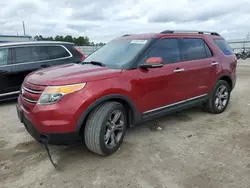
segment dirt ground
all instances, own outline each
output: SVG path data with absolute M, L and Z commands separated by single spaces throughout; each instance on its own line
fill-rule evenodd
M 31 138 L 17 118 L 15 106 L 15 102 L 0 103 L 0 188 L 15 188 L 19 187 L 32 188 L 55 187 L 64 188 L 88 188 L 92 187 L 103 188 L 107 187 L 156 188 L 250 188 L 250 72 L 250 61 L 239 61 L 237 83 L 231 97 L 231 102 L 225 112 L 219 115 L 212 115 L 203 111 L 199 108 L 195 108 L 132 128 L 127 133 L 119 151 L 110 157 L 102 157 L 88 151 L 84 146 L 78 145 L 67 147 L 51 147 L 52 156 L 59 165 L 61 170 L 56 171 L 51 164 L 44 149 Z M 162 130 L 151 129 L 156 125 L 161 126 Z

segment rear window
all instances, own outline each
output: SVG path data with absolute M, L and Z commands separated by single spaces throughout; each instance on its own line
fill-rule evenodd
M 43 61 L 48 59 L 48 54 L 47 56 L 46 50 L 44 46 L 32 46 L 31 49 L 32 55 L 32 59 L 30 60 L 35 61 Z
M 47 46 L 47 51 L 50 59 L 55 59 L 69 57 L 70 55 L 64 47 L 60 46 Z
M 0 66 L 3 65 L 7 65 L 8 57 L 8 49 L 0 49 Z
M 223 39 L 214 39 L 215 44 L 218 46 L 225 55 L 233 55 L 233 51 L 232 49 L 227 42 Z
M 17 47 L 19 48 L 15 48 L 16 60 L 16 62 L 17 64 L 22 63 L 26 63 L 31 61 L 32 51 L 31 52 L 31 47 Z

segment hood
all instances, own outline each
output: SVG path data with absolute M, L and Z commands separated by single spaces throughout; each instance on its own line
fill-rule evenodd
M 43 86 L 52 85 L 50 86 L 57 85 L 64 85 L 80 83 L 87 82 L 104 79 L 115 77 L 119 75 L 121 71 L 122 70 L 116 69 L 110 69 L 106 67 L 102 67 L 89 64 L 84 65 L 80 64 L 68 64 L 64 65 L 54 66 L 52 67 L 38 70 L 28 75 L 25 79 L 26 82 L 37 85 L 45 85 Z

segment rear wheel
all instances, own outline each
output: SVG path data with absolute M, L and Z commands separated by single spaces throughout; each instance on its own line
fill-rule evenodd
M 210 112 L 216 114 L 222 113 L 227 107 L 230 99 L 230 95 L 231 89 L 229 85 L 226 81 L 222 80 L 219 80 L 216 84 L 210 97 L 206 103 L 205 105 L 205 109 Z
M 240 57 L 244 60 L 247 59 L 247 55 L 245 54 Z
M 103 155 L 110 155 L 116 152 L 120 146 L 121 143 L 124 137 L 127 125 L 127 117 L 126 112 L 122 104 L 115 102 L 107 102 L 99 106 L 93 111 L 91 113 L 87 120 L 84 133 L 84 137 L 85 143 L 88 149 L 98 154 Z

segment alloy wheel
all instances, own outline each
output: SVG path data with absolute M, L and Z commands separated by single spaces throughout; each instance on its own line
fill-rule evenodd
M 120 140 L 121 140 L 124 130 L 124 114 L 123 112 L 119 110 L 114 110 L 109 117 L 107 122 L 106 123 L 106 128 L 104 138 L 104 140 L 106 147 L 111 148 L 115 147 Z
M 215 104 L 216 108 L 220 110 L 224 108 L 227 104 L 229 97 L 229 93 L 228 89 L 225 85 L 221 85 L 217 90 L 216 92 L 215 99 Z

